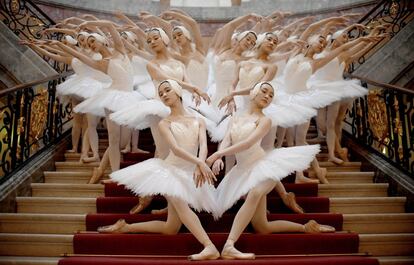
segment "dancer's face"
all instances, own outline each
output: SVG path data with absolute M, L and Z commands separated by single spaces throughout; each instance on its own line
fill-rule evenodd
M 87 38 L 87 43 L 92 51 L 98 53 L 96 52 L 100 52 L 104 47 L 104 44 L 97 40 L 95 37 L 91 36 Z
M 349 35 L 345 32 L 341 34 L 335 39 L 335 43 L 336 42 L 340 45 L 347 43 L 349 39 L 348 36 Z
M 239 41 L 239 45 L 244 49 L 242 50 L 248 50 L 254 47 L 256 43 L 256 39 L 257 39 L 255 35 L 254 34 L 250 32 L 243 38 Z
M 82 34 L 78 34 L 77 36 L 77 40 L 81 47 L 86 49 L 87 47 L 88 49 L 89 44 L 88 46 L 88 41 L 86 36 Z
M 258 93 L 257 94 L 253 99 L 257 106 L 262 109 L 267 107 L 272 102 L 274 95 L 274 90 L 272 86 L 266 83 L 265 83 L 261 85 L 261 86 Z
M 273 34 L 267 34 L 264 41 L 263 42 L 260 46 L 260 49 L 265 52 L 269 54 L 273 52 L 276 47 L 278 43 L 278 38 Z
M 158 89 L 158 93 L 159 97 L 161 100 L 165 105 L 170 107 L 171 106 L 179 100 L 179 96 L 177 94 L 171 87 L 171 86 L 169 82 L 165 82 L 161 84 Z
M 186 38 L 181 29 L 177 28 L 175 28 L 172 35 L 173 35 L 173 39 L 176 41 L 179 46 L 181 46 L 187 43 L 189 40 Z
M 311 48 L 315 53 L 319 53 L 323 51 L 323 50 L 326 46 L 326 41 L 324 37 L 320 36 L 311 38 L 310 37 L 309 44 Z
M 147 37 L 147 43 L 151 50 L 155 52 L 162 50 L 166 46 L 163 41 L 160 34 L 157 30 L 152 30 L 148 32 Z

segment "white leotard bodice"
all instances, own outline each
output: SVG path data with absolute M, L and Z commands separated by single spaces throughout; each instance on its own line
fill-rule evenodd
M 111 78 L 106 74 L 87 65 L 77 58 L 73 58 L 71 64 L 71 66 L 75 73 L 79 76 L 92 78 L 104 83 L 109 83 L 111 82 Z
M 286 65 L 284 73 L 284 80 L 285 88 L 287 93 L 294 93 L 303 91 L 307 89 L 307 82 L 312 74 L 312 66 L 309 60 L 305 58 L 302 54 L 300 54 L 289 60 Z
M 218 104 L 221 99 L 229 94 L 235 77 L 236 61 L 232 60 L 225 60 L 223 61 L 216 57 L 215 71 L 214 75 L 216 79 L 216 90 L 214 95 L 212 99 L 214 105 Z
M 191 83 L 192 84 L 199 88 L 203 90 L 205 90 L 207 86 L 208 76 L 209 66 L 207 60 L 205 60 L 202 62 L 197 61 L 199 60 L 191 59 L 188 64 L 186 68 L 187 76 Z
M 199 145 L 199 124 L 198 120 L 194 118 L 189 121 L 184 122 L 170 121 L 170 129 L 177 143 L 180 147 L 184 149 L 188 152 L 196 156 L 198 151 Z M 192 166 L 196 166 L 192 164 L 192 163 L 177 156 L 173 152 L 169 152 L 169 153 L 165 161 L 176 166 L 180 168 L 185 167 Z
M 337 81 L 343 80 L 343 74 L 345 66 L 345 64 L 340 62 L 338 57 L 333 58 L 331 61 L 321 68 L 316 71 L 313 76 L 312 79 L 316 80 Z M 323 52 L 314 56 L 316 59 L 325 57 L 326 52 Z
M 120 55 L 116 57 L 109 60 L 108 69 L 108 74 L 112 79 L 112 83 L 110 87 L 112 89 L 124 91 L 133 91 L 133 71 L 132 66 L 128 57 L 123 55 Z
M 258 118 L 251 116 L 238 116 L 234 117 L 230 131 L 231 141 L 233 145 L 238 143 L 244 140 L 256 129 L 257 125 Z M 238 153 L 235 155 L 238 164 L 249 164 L 265 156 L 265 152 L 260 144 L 262 140 L 259 140 L 253 145 L 248 149 Z
M 250 87 L 254 86 L 258 81 L 259 83 L 265 74 L 265 72 L 262 65 L 251 63 L 244 63 L 240 69 L 239 74 L 239 81 L 238 88 L 243 89 L 248 88 L 252 88 Z

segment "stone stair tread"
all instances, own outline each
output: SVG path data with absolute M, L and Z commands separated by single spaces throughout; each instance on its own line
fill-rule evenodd
M 331 203 L 341 203 L 354 204 L 358 202 L 366 202 L 370 203 L 381 202 L 406 202 L 406 197 L 359 197 L 349 198 L 337 197 L 335 198 L 330 198 Z
M 0 265 L 52 265 L 57 265 L 61 257 L 44 257 L 24 256 L 0 256 Z
M 54 204 L 59 203 L 74 203 L 72 204 L 81 203 L 89 203 L 93 202 L 94 203 L 96 202 L 96 198 L 92 198 L 74 197 L 16 197 L 16 201 L 19 202 L 28 202 L 33 201 L 47 203 L 53 202 Z
M 372 214 L 345 214 L 343 215 L 344 219 L 344 221 L 363 220 L 367 220 L 372 221 L 372 219 L 376 220 L 377 221 L 395 220 L 396 218 L 401 219 L 410 220 L 414 220 L 414 213 L 378 213 L 374 214 L 370 213 Z
M 410 265 L 414 264 L 414 256 L 379 256 L 377 257 L 373 257 L 378 259 L 380 265 Z
M 32 183 L 31 186 L 33 188 L 63 188 L 70 189 L 68 188 L 85 189 L 91 189 L 98 190 L 96 189 L 103 190 L 104 186 L 103 184 L 86 184 L 88 183 L 83 184 L 79 184 L 63 183 Z
M 319 166 L 322 167 L 360 167 L 362 163 L 360 162 L 344 162 L 343 164 L 339 165 L 336 164 L 332 162 L 325 161 L 321 161 L 320 163 L 319 161 Z
M 16 242 L 23 241 L 27 243 L 28 242 L 54 242 L 58 243 L 59 242 L 72 244 L 74 235 L 56 234 L 32 234 L 20 233 L 22 234 L 16 233 L 0 233 L 0 242 Z
M 387 234 L 359 234 L 360 243 L 359 246 L 359 252 L 368 252 L 375 256 L 390 256 L 411 255 L 414 251 L 414 233 L 389 233 Z
M 387 183 L 347 183 L 343 184 L 318 184 L 318 188 L 319 190 L 334 189 L 344 189 L 363 188 L 388 188 L 389 184 Z

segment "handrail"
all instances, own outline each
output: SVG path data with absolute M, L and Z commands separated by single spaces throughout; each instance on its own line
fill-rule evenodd
M 50 76 L 43 78 L 42 79 L 17 85 L 13 87 L 5 89 L 0 91 L 0 97 L 1 97 L 12 92 L 26 88 L 38 85 L 42 83 L 56 79 L 64 78 L 74 73 L 73 71 L 68 71 L 63 73 Z
M 387 84 L 375 81 L 376 80 L 369 79 L 365 77 L 357 76 L 359 75 L 347 74 L 346 72 L 345 77 L 346 77 L 358 79 L 372 85 L 381 87 L 394 90 L 401 91 L 401 92 L 409 94 L 414 95 L 414 90 L 390 84 Z

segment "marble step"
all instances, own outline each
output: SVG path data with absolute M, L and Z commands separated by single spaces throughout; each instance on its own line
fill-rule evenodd
M 403 256 L 412 255 L 414 252 L 414 233 L 394 233 L 390 234 L 360 234 L 359 237 L 360 238 L 359 251 L 360 253 L 367 252 L 375 256 Z
M 45 213 L 68 214 L 77 214 L 96 213 L 96 198 L 90 198 L 58 197 L 17 197 L 17 213 Z M 343 198 L 330 198 L 330 212 L 336 213 L 351 214 L 378 213 L 401 213 L 405 212 L 406 197 L 356 197 L 352 198 L 346 197 Z
M 78 171 L 80 172 L 62 171 L 45 171 L 44 173 L 45 179 L 45 183 L 58 183 L 79 184 L 87 184 L 92 175 L 90 172 L 86 172 Z M 107 179 L 108 178 L 108 174 L 106 174 L 103 179 Z
M 104 186 L 101 184 L 68 184 L 62 183 L 64 184 L 58 183 L 31 183 L 32 192 L 32 196 L 35 197 L 86 197 L 95 198 L 100 196 L 104 196 Z
M 341 198 L 330 198 L 330 212 L 334 213 L 353 214 L 385 213 L 404 213 L 405 209 L 406 197 L 343 197 Z
M 327 177 L 328 180 L 330 184 L 339 184 L 352 183 L 356 184 L 361 183 L 372 183 L 375 173 L 373 172 L 364 172 L 358 171 L 356 172 L 328 172 Z
M 324 196 L 333 198 L 334 197 L 382 197 L 382 196 L 386 197 L 389 184 L 387 183 L 369 183 L 355 184 L 318 184 L 318 196 Z
M 57 257 L 65 253 L 69 254 L 73 253 L 73 235 L 49 234 L 22 234 L 0 233 L 0 255 L 26 256 L 49 257 Z
M 49 214 L 11 213 L 0 213 L 0 233 L 16 233 L 39 234 L 72 234 L 78 231 L 86 231 L 85 222 L 86 215 L 82 214 Z M 395 213 L 393 214 L 344 214 L 343 219 L 344 219 L 343 230 L 350 231 L 362 234 L 367 234 L 408 233 L 414 233 L 414 213 Z
M 2 233 L 0 236 L 0 255 L 55 257 L 64 253 L 73 254 L 73 249 L 72 245 L 73 235 L 47 234 L 20 234 Z M 368 252 L 375 256 L 410 255 L 414 252 L 414 233 L 397 233 L 393 234 L 359 234 L 360 241 L 359 248 L 359 253 Z
M 44 257 L 24 256 L 0 256 L 0 265 L 57 265 L 61 257 Z
M 382 256 L 378 257 L 374 257 L 378 259 L 380 265 L 413 265 L 414 263 L 414 256 Z

